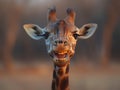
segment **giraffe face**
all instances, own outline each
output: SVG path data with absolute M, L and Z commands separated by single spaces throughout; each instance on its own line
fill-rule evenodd
M 59 66 L 63 66 L 67 64 L 68 63 L 69 63 L 70 58 L 73 56 L 76 44 L 77 38 L 77 36 L 75 36 L 76 28 L 76 26 L 75 26 L 70 23 L 69 23 L 65 20 L 58 20 L 55 22 L 50 24 L 45 28 L 48 30 L 46 30 L 49 34 L 49 36 L 46 40 L 46 42 L 47 50 L 50 55 L 53 59 L 54 63 Z
M 60 67 L 67 65 L 70 61 L 71 57 L 73 56 L 75 52 L 75 48 L 77 40 L 80 39 L 86 39 L 92 36 L 95 31 L 97 27 L 97 24 L 92 23 L 83 25 L 81 28 L 77 28 L 74 23 L 75 15 L 75 14 L 74 10 L 70 9 L 67 9 L 67 17 L 65 19 L 61 20 L 57 19 L 56 14 L 56 10 L 55 8 L 51 8 L 48 12 L 48 23 L 46 27 L 45 28 L 41 28 L 37 25 L 33 24 L 25 24 L 24 27 L 25 30 L 30 37 L 36 40 L 38 40 L 42 38 L 44 38 L 46 43 L 47 50 L 49 54 L 53 59 L 54 64 Z

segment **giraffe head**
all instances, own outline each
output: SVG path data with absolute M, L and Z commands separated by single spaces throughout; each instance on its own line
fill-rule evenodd
M 41 28 L 37 25 L 33 24 L 25 24 L 24 27 L 25 30 L 30 37 L 36 40 L 38 40 L 42 38 L 44 38 L 46 43 L 47 50 L 49 54 L 53 59 L 54 64 L 60 67 L 64 66 L 69 63 L 71 58 L 74 54 L 75 53 L 75 49 L 76 43 L 78 39 L 86 39 L 92 36 L 95 31 L 97 27 L 97 24 L 93 23 L 83 25 L 81 28 L 79 28 L 74 24 L 75 18 L 75 14 L 74 10 L 69 8 L 66 10 L 67 14 L 66 18 L 62 19 L 58 19 L 56 15 L 56 10 L 55 8 L 51 8 L 48 10 L 48 14 L 47 17 L 48 23 L 46 27 L 45 28 Z

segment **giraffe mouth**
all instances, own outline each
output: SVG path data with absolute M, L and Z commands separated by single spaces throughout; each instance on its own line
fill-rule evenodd
M 54 52 L 54 60 L 53 58 L 54 63 L 58 66 L 62 66 L 66 65 L 69 61 L 68 53 L 67 52 L 57 53 L 59 52 Z
M 56 57 L 61 58 L 65 58 L 67 55 L 67 53 L 55 53 L 57 52 L 54 53 Z

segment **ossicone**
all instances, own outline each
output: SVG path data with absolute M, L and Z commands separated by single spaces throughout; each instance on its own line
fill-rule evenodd
M 74 10 L 71 8 L 69 8 L 66 10 L 67 14 L 66 20 L 71 23 L 74 24 L 76 14 Z
M 52 7 L 48 9 L 48 14 L 47 18 L 48 22 L 52 22 L 56 21 L 57 17 L 56 16 L 56 7 Z

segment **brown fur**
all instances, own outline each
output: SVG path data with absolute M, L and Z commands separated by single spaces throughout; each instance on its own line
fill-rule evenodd
M 69 64 L 63 67 L 59 67 L 55 66 L 55 69 L 53 73 L 53 77 L 52 86 L 52 90 L 69 90 L 69 76 L 68 78 L 69 72 Z

